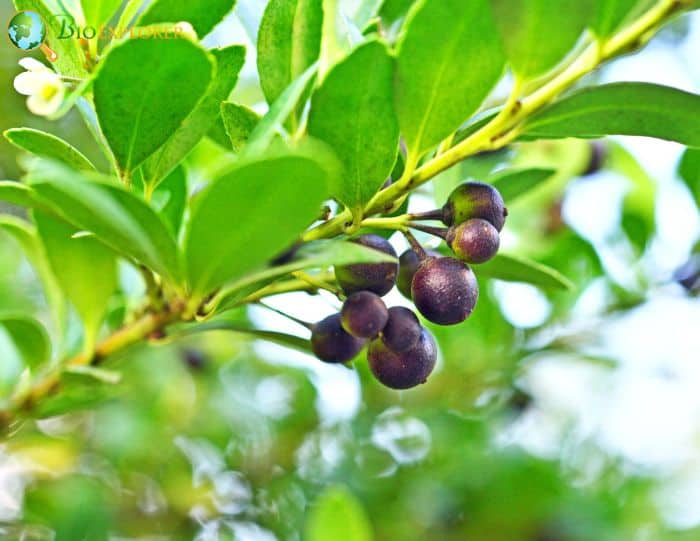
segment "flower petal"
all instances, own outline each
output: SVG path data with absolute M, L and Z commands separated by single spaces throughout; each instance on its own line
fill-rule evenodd
M 43 71 L 50 71 L 49 68 L 39 61 L 35 59 L 30 57 L 26 57 L 19 60 L 19 65 L 27 70 L 32 72 Z
M 24 95 L 31 95 L 37 92 L 41 85 L 41 81 L 37 79 L 37 74 L 32 72 L 27 71 L 21 73 L 14 78 L 14 87 L 17 92 Z

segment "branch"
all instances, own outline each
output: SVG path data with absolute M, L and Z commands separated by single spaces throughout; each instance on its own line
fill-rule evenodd
M 453 147 L 442 152 L 407 176 L 377 193 L 367 205 L 364 211 L 364 217 L 388 211 L 400 200 L 413 190 L 459 162 L 484 150 L 497 150 L 508 144 L 519 135 L 518 129 L 524 121 L 551 102 L 585 75 L 593 71 L 605 61 L 635 49 L 646 42 L 659 27 L 674 14 L 688 6 L 687 0 L 662 0 L 630 25 L 603 42 L 596 40 L 583 50 L 575 60 L 555 76 L 544 83 L 523 99 L 518 100 L 519 84 L 514 85 L 513 91 L 497 116 L 477 131 Z M 353 218 L 347 209 L 334 218 L 306 232 L 302 240 L 307 241 L 333 237 L 343 233 L 345 224 Z

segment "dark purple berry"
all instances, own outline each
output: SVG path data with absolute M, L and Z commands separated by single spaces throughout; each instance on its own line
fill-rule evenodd
M 332 363 L 341 363 L 349 361 L 357 355 L 364 346 L 366 341 L 362 339 L 354 337 L 347 333 L 342 327 L 340 314 L 338 313 L 327 317 L 314 325 L 312 328 L 311 345 L 314 353 L 321 361 Z
M 374 338 L 380 333 L 386 324 L 389 317 L 389 312 L 381 298 L 377 295 L 368 291 L 360 291 L 349 296 L 344 303 L 341 312 L 341 323 L 344 329 L 350 334 L 359 338 Z
M 448 244 L 458 258 L 468 263 L 483 263 L 494 257 L 498 251 L 500 242 L 499 234 L 495 227 L 488 221 L 478 218 L 474 218 L 455 226 L 450 227 L 446 239 Z
M 457 187 L 450 195 L 447 202 L 443 207 L 443 222 L 449 226 L 459 224 L 473 218 L 480 218 L 488 221 L 500 232 L 504 225 L 507 212 L 503 199 L 497 189 L 490 185 L 478 182 L 467 182 Z
M 186 366 L 192 370 L 198 371 L 204 369 L 206 365 L 206 358 L 204 354 L 201 350 L 192 348 L 186 348 L 182 353 L 182 358 Z
M 393 351 L 398 352 L 406 351 L 414 346 L 420 338 L 423 329 L 417 317 L 412 310 L 404 307 L 393 307 L 388 310 L 388 320 L 382 332 L 382 339 L 387 347 Z
M 409 389 L 425 382 L 435 366 L 437 355 L 437 347 L 433 337 L 423 328 L 420 338 L 412 348 L 402 352 L 393 351 L 380 339 L 373 340 L 370 344 L 368 352 L 368 359 L 370 368 L 375 377 L 383 384 L 393 389 Z
M 398 289 L 402 295 L 408 299 L 411 299 L 411 283 L 414 275 L 420 265 L 420 259 L 417 253 L 410 248 L 403 252 L 399 259 L 399 267 L 398 276 L 396 284 Z M 431 257 L 441 257 L 438 252 L 431 250 L 426 250 L 426 254 Z
M 476 277 L 469 267 L 463 262 L 451 257 L 431 258 L 424 261 L 414 276 L 412 283 L 412 298 L 416 307 L 425 318 L 434 323 L 442 325 L 450 325 L 462 322 L 470 315 L 476 304 L 479 292 Z
M 700 253 L 692 256 L 679 268 L 675 271 L 673 277 L 675 281 L 681 285 L 684 289 L 690 293 L 700 292 Z
M 596 173 L 602 169 L 608 154 L 607 149 L 601 141 L 593 141 L 590 145 L 590 154 L 589 161 L 585 170 L 580 174 L 583 176 L 588 176 Z
M 398 262 L 384 262 L 380 263 L 362 263 L 335 267 L 336 279 L 347 296 L 359 291 L 367 290 L 381 296 L 389 292 L 395 284 L 398 271 Z M 397 258 L 395 250 L 387 240 L 380 236 L 371 234 L 357 237 L 351 241 L 380 251 Z

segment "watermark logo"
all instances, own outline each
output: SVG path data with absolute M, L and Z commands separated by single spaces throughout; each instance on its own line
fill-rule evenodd
M 8 26 L 8 36 L 11 43 L 20 50 L 27 52 L 40 49 L 51 62 L 55 62 L 57 58 L 57 54 L 45 43 L 47 32 L 47 28 L 45 23 L 37 12 L 26 10 L 18 12 L 11 17 Z

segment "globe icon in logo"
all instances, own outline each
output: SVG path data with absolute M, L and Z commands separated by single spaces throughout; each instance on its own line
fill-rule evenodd
M 39 48 L 43 43 L 46 37 L 46 28 L 42 19 L 36 12 L 30 11 L 22 11 L 15 14 L 10 20 L 8 27 L 8 34 L 11 42 L 18 48 L 25 51 L 30 51 Z

